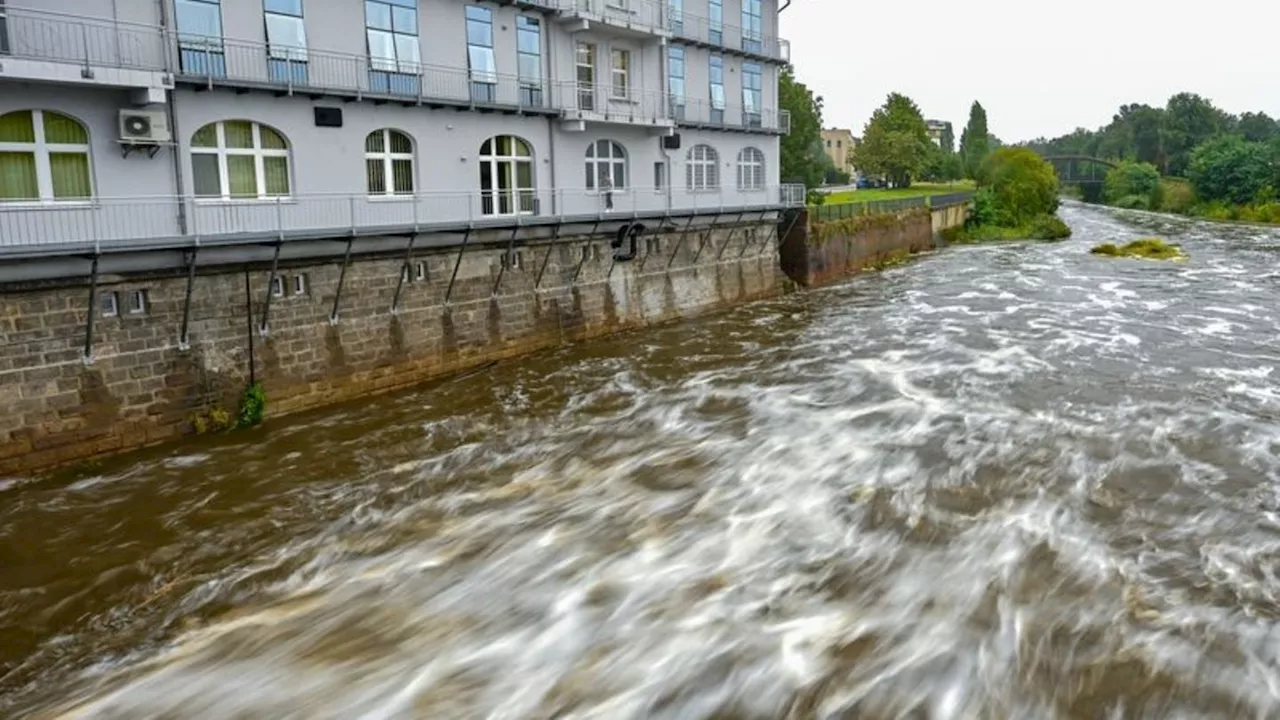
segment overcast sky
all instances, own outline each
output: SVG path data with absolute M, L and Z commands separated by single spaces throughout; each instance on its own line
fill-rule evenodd
M 1217 0 L 1211 3 L 1193 3 L 1189 0 L 1074 0 L 1068 3 L 1039 0 L 879 0 L 796 0 L 781 16 L 781 36 L 790 40 L 797 77 L 825 99 L 824 126 L 850 127 L 859 136 L 870 115 L 892 90 L 902 92 L 917 101 L 926 117 L 954 122 L 957 142 L 974 98 L 988 110 L 990 131 L 1007 142 L 1065 134 L 1080 126 L 1094 128 L 1107 123 L 1122 103 L 1139 102 L 1162 106 L 1171 94 L 1184 90 L 1200 93 L 1232 113 L 1261 110 L 1280 118 L 1280 3 L 1275 0 Z

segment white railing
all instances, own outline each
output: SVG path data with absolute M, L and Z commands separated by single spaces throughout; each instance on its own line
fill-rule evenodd
M 461 225 L 496 226 L 536 222 L 550 218 L 582 219 L 697 213 L 760 211 L 804 203 L 803 186 L 775 185 L 745 190 L 731 184 L 695 192 L 681 188 L 626 188 L 607 193 L 584 189 L 473 192 L 429 192 L 391 196 L 321 194 L 262 199 L 226 200 L 186 197 L 100 198 L 85 202 L 33 204 L 0 204 L 0 253 L 39 247 L 76 246 L 144 246 L 199 239 L 206 241 L 363 235 Z
M 5 25 L 4 52 L 0 56 L 74 63 L 87 67 L 107 67 L 149 70 L 163 72 L 169 67 L 166 38 L 160 27 L 128 23 L 107 19 L 88 19 L 60 13 L 9 7 L 1 11 Z
M 659 91 L 619 88 L 602 84 L 587 84 L 569 81 L 552 84 L 551 102 L 553 107 L 563 111 L 566 119 L 572 119 L 645 125 L 670 125 L 671 121 L 665 108 L 665 93 Z
M 802 207 L 806 205 L 807 195 L 807 187 L 803 184 L 783 184 L 780 188 L 780 201 L 782 205 L 789 207 Z
M 681 11 L 670 10 L 668 14 L 667 26 L 674 37 L 735 51 L 739 51 L 784 62 L 790 62 L 790 43 L 780 38 L 750 31 L 736 25 L 713 21 L 711 18 Z
M 564 14 L 599 20 L 611 25 L 629 28 L 643 32 L 665 31 L 667 24 L 667 0 L 558 0 L 557 7 Z
M 678 122 L 718 128 L 768 131 L 785 134 L 790 132 L 790 115 L 788 111 L 769 108 L 748 107 L 741 104 L 716 104 L 707 99 L 700 99 L 672 97 L 669 101 L 669 110 L 672 118 Z

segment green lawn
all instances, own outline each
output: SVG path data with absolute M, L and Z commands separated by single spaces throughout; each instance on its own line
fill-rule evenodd
M 951 193 L 971 190 L 975 187 L 971 181 L 963 181 L 951 184 L 941 183 L 917 183 L 908 188 L 892 189 L 868 189 L 838 192 L 827 195 L 826 204 L 856 203 L 874 201 L 891 200 Z

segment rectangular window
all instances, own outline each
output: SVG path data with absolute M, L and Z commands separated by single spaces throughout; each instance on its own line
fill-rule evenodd
M 426 262 L 420 261 L 415 264 L 415 276 L 414 274 L 415 281 L 419 282 L 426 281 L 428 276 Z
M 180 54 L 180 71 L 185 74 L 218 77 L 225 77 L 226 72 L 220 4 L 219 0 L 175 0 L 175 17 Z
M 418 31 L 417 0 L 365 0 L 367 48 L 370 60 L 370 89 L 375 92 L 394 94 L 417 95 L 420 89 L 421 62 Z
M 673 33 L 679 34 L 683 34 L 683 0 L 668 0 L 668 15 L 669 27 Z
M 0 0 L 0 54 L 9 54 L 7 22 L 5 11 L 4 0 Z
M 757 63 L 748 62 L 743 64 L 742 78 L 743 82 L 743 120 L 745 126 L 756 128 L 761 127 L 762 84 L 762 66 Z
M 129 314 L 143 314 L 147 312 L 148 303 L 147 300 L 147 295 L 145 290 L 135 290 L 130 293 L 129 300 Z
M 762 50 L 762 29 L 763 29 L 761 0 L 742 0 L 742 50 L 759 54 Z
M 708 39 L 711 44 L 716 45 L 723 45 L 723 11 L 722 0 L 709 0 L 709 34 Z
M 306 273 L 293 276 L 293 291 L 294 295 L 305 295 L 307 292 L 308 282 Z
M 594 111 L 596 105 L 595 100 L 595 82 L 596 74 L 595 70 L 596 48 L 593 44 L 578 41 L 575 51 L 576 78 L 578 87 L 578 109 L 585 111 Z
M 724 64 L 723 57 L 718 55 L 712 55 L 709 60 L 710 98 L 710 122 L 717 124 L 723 124 L 726 99 L 724 81 Z
M 475 6 L 466 6 L 466 28 L 468 59 L 471 81 L 471 97 L 474 102 L 496 103 L 497 78 L 493 39 L 492 10 Z
M 683 120 L 685 116 L 685 48 L 681 46 L 671 45 L 668 51 L 668 82 L 669 104 L 672 118 L 676 120 Z
M 666 186 L 667 170 L 667 166 L 665 162 L 654 162 L 654 170 L 653 179 L 655 191 L 660 192 L 664 190 Z
M 101 314 L 105 317 L 114 317 L 118 315 L 119 311 L 117 293 L 113 292 L 105 292 L 101 297 Z
M 307 43 L 302 11 L 302 0 L 264 0 L 266 35 L 268 46 L 268 69 L 272 81 L 292 85 L 307 85 Z
M 520 15 L 516 20 L 517 36 L 517 51 L 518 73 L 520 85 L 520 103 L 524 106 L 542 106 L 544 101 L 543 89 L 541 51 L 541 24 L 539 19 Z
M 271 278 L 271 295 L 277 298 L 284 297 L 285 293 L 285 280 L 283 276 L 276 275 Z
M 612 58 L 612 98 L 617 99 L 629 99 L 629 78 L 631 54 L 629 50 L 613 49 L 611 54 Z

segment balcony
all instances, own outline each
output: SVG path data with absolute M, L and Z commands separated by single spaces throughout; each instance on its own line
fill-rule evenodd
M 684 12 L 672 11 L 668 20 L 668 27 L 675 41 L 691 44 L 724 53 L 764 61 L 785 63 L 790 62 L 790 43 L 786 40 L 745 30 L 741 27 Z
M 718 105 L 703 99 L 679 99 L 673 98 L 670 105 L 670 113 L 677 125 L 691 128 L 784 135 L 790 132 L 791 120 L 789 111 L 769 108 L 752 108 L 730 104 Z
M 168 56 L 165 35 L 160 28 L 108 20 L 87 19 L 60 13 L 5 7 L 0 2 L 0 78 L 20 80 L 96 85 L 150 90 L 153 94 L 147 102 L 164 102 L 163 88 L 172 86 L 167 74 Z
M 334 95 L 360 99 L 387 100 L 417 105 L 463 107 L 482 110 L 559 115 L 544 83 L 498 73 L 473 73 L 467 69 L 442 67 L 300 48 L 269 47 L 266 43 L 184 36 L 180 44 L 178 81 L 210 88 L 221 86 L 269 90 L 284 95 L 300 94 L 313 96 Z
M 616 33 L 638 37 L 651 36 L 670 37 L 667 27 L 667 9 L 666 0 L 557 0 L 557 6 L 564 20 L 580 22 L 578 30 L 588 29 L 592 23 L 607 27 Z
M 612 87 L 599 84 L 594 85 L 571 82 L 561 82 L 552 85 L 552 105 L 563 112 L 563 119 L 569 123 L 609 123 L 664 128 L 674 127 L 675 123 L 666 111 L 664 104 L 665 93 L 657 91 L 642 91 L 629 89 L 624 92 Z
M 0 204 L 0 256 L 38 255 L 51 252 L 188 246 L 197 241 L 205 245 L 272 240 L 300 240 L 458 230 L 469 227 L 504 227 L 700 213 L 761 211 L 804 204 L 804 187 L 776 185 L 749 189 L 728 186 L 696 191 L 648 187 L 620 189 L 612 193 L 612 209 L 601 192 L 583 189 L 428 192 L 387 197 L 360 195 L 311 194 L 269 199 L 223 200 L 181 197 L 97 198 L 87 202 L 32 204 Z M 725 173 L 724 182 L 732 182 L 731 173 Z

